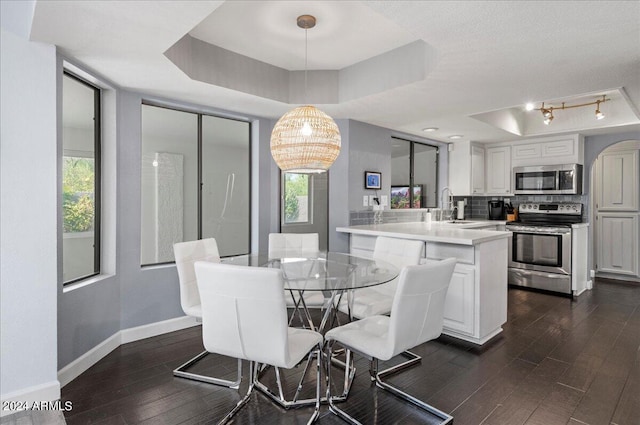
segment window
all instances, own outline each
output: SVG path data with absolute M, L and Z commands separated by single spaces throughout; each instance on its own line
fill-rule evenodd
M 391 209 L 414 208 L 431 208 L 437 206 L 438 147 L 397 138 L 392 138 L 391 173 L 391 188 L 390 205 Z
M 63 278 L 64 284 L 72 283 L 100 273 L 100 134 L 100 89 L 69 73 L 65 72 L 63 76 L 63 93 L 62 122 L 63 132 L 62 186 L 63 246 Z
M 212 237 L 216 240 L 221 256 L 248 254 L 250 250 L 250 124 L 246 122 L 157 106 L 142 104 L 141 256 L 141 265 L 169 263 L 174 261 L 173 243 Z
M 292 173 L 283 173 L 283 192 L 284 196 L 283 203 L 283 214 L 284 224 L 299 224 L 311 222 L 310 212 L 312 211 L 312 195 L 311 184 L 312 180 L 308 174 Z

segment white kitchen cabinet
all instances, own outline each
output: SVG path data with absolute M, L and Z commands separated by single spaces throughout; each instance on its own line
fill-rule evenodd
M 366 258 L 373 258 L 373 252 L 377 236 L 355 235 L 351 235 L 350 240 L 350 254 Z
M 485 152 L 484 148 L 478 146 L 472 145 L 471 148 L 471 172 L 472 176 L 471 183 L 472 194 L 483 194 L 485 190 Z
M 457 263 L 447 293 L 444 310 L 444 326 L 451 330 L 470 335 L 474 335 L 475 325 L 475 267 Z
M 491 195 L 506 195 L 511 194 L 511 176 L 512 172 L 511 163 L 511 147 L 506 146 L 500 147 L 492 147 L 486 149 L 486 194 Z
M 449 188 L 454 195 L 459 196 L 469 196 L 474 194 L 478 195 L 484 193 L 484 148 L 476 145 L 468 141 L 455 142 L 452 149 L 449 153 Z
M 638 224 L 640 214 L 636 213 L 610 212 L 598 212 L 596 218 L 597 225 L 598 251 L 596 268 L 598 272 L 613 273 L 634 276 L 638 276 L 639 272 L 639 256 L 640 234 Z
M 591 288 L 592 283 L 589 278 L 588 269 L 588 240 L 589 224 L 585 223 L 581 223 L 572 225 L 572 243 L 571 247 L 572 251 L 571 255 L 572 263 L 571 285 L 574 296 L 578 296 L 586 290 Z
M 443 333 L 458 338 L 478 344 L 483 344 L 496 335 L 501 332 L 501 325 L 506 322 L 507 290 L 499 282 L 507 282 L 507 274 L 508 246 L 503 239 L 472 246 L 467 246 L 426 241 L 426 262 L 443 259 L 449 257 L 454 257 L 458 259 L 446 298 L 444 312 Z M 473 257 L 469 257 L 469 247 L 473 250 Z
M 512 149 L 511 156 L 512 167 L 532 165 L 545 165 L 568 164 L 576 163 L 580 164 L 584 164 L 584 139 L 582 135 L 576 134 L 561 137 L 538 139 L 534 139 L 523 143 L 515 142 L 511 144 Z
M 598 157 L 597 164 L 597 195 L 596 208 L 600 211 L 637 211 L 639 207 L 639 182 L 640 178 L 639 167 L 639 150 L 630 150 L 604 152 Z
M 445 224 L 432 224 L 433 228 L 427 231 L 424 230 L 425 223 L 403 223 L 373 226 L 355 226 L 351 228 L 336 228 L 338 232 L 350 233 L 350 253 L 371 258 L 377 236 L 384 236 L 425 241 L 424 257 L 421 263 L 429 263 L 451 257 L 457 258 L 457 262 L 447 295 L 444 308 L 444 334 L 481 345 L 485 343 L 502 331 L 502 325 L 507 321 L 507 289 L 508 235 L 485 236 L 479 237 L 477 231 L 470 232 L 483 240 L 469 242 L 459 229 L 450 229 L 451 236 L 443 236 L 449 233 Z

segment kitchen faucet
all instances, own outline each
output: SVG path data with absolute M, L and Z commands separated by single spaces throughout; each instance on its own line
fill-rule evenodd
M 454 196 L 452 191 L 447 187 L 444 187 L 441 192 L 441 205 L 443 212 L 443 217 L 444 215 L 444 210 L 449 211 L 449 215 L 448 219 L 451 220 L 453 216 L 454 204 L 453 196 Z M 447 204 L 445 204 L 444 199 L 444 195 L 445 191 L 447 191 L 449 195 Z

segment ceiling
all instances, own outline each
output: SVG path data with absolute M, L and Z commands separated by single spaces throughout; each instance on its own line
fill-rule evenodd
M 580 132 L 587 135 L 640 130 L 640 1 L 455 1 L 125 1 L 51 1 L 37 1 L 30 39 L 57 45 L 63 54 L 123 87 L 152 96 L 218 108 L 244 115 L 277 118 L 293 107 L 291 102 L 245 89 L 242 81 L 235 85 L 192 79 L 164 54 L 186 37 L 245 62 L 292 74 L 304 69 L 305 33 L 294 24 L 298 14 L 314 14 L 318 26 L 308 31 L 308 67 L 311 76 L 315 72 L 343 74 L 356 69 L 358 78 L 336 79 L 337 91 L 358 92 L 352 96 L 337 95 L 335 100 L 317 102 L 319 107 L 336 119 L 353 119 L 403 132 L 449 143 L 451 135 L 463 135 L 462 141 L 494 142 L 561 133 Z M 540 111 L 524 112 L 524 103 L 578 103 L 594 100 L 605 93 L 611 96 L 606 119 L 594 121 L 595 106 L 557 112 L 551 125 L 542 127 Z M 407 57 L 405 49 L 418 43 L 424 57 Z M 261 85 L 260 78 L 248 75 L 246 85 Z M 423 133 L 424 127 L 438 127 L 438 131 Z M 509 126 L 516 119 L 519 132 Z

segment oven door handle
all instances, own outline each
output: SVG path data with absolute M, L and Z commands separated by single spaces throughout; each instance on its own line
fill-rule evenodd
M 538 235 L 563 236 L 572 232 L 569 228 L 566 232 L 553 232 L 537 231 L 529 229 L 512 229 L 508 226 L 505 228 L 513 233 L 529 234 Z
M 540 276 L 551 279 L 566 279 L 570 275 L 565 274 L 551 273 L 546 273 L 538 271 L 533 271 L 521 269 L 510 268 L 510 273 L 517 274 L 523 276 L 528 276 L 535 275 Z

